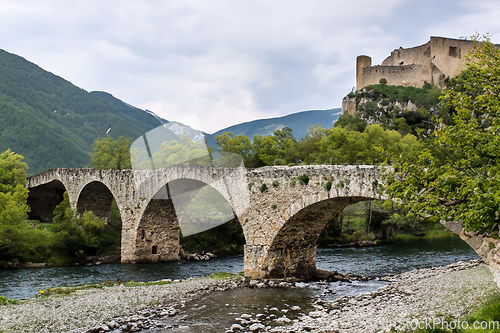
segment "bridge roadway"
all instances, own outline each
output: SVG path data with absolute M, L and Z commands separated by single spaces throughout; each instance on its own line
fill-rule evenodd
M 47 222 L 52 221 L 54 207 L 62 201 L 63 193 L 67 190 L 71 206 L 79 212 L 90 210 L 100 217 L 110 220 L 112 200 L 115 199 L 122 219 L 121 258 L 122 263 L 154 262 L 179 260 L 180 244 L 180 230 L 179 219 L 186 208 L 186 204 L 174 205 L 175 199 L 170 192 L 175 187 L 181 192 L 194 193 L 207 184 L 213 188 L 223 197 L 241 223 L 246 243 L 244 250 L 245 276 L 252 278 L 277 278 L 293 276 L 301 278 L 309 278 L 316 267 L 316 240 L 326 224 L 347 206 L 360 201 L 380 198 L 379 190 L 384 170 L 373 166 L 360 165 L 352 166 L 317 165 L 309 166 L 277 166 L 246 170 L 242 168 L 226 168 L 185 164 L 154 170 L 104 170 L 68 168 L 54 169 L 29 177 L 26 187 L 30 190 L 28 201 L 31 208 L 31 218 Z M 194 197 L 188 195 L 187 202 Z

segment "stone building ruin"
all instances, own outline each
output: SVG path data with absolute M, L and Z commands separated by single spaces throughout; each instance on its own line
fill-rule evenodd
M 437 87 L 444 88 L 446 77 L 453 77 L 457 75 L 466 68 L 465 59 L 465 55 L 474 47 L 474 42 L 469 40 L 461 39 L 455 39 L 440 37 L 430 37 L 429 41 L 421 46 L 405 49 L 401 47 L 391 52 L 391 55 L 384 60 L 381 65 L 371 66 L 371 57 L 364 55 L 357 56 L 356 67 L 356 77 L 357 91 L 366 86 L 379 83 L 380 79 L 385 78 L 388 85 L 412 86 L 421 88 L 426 81 Z

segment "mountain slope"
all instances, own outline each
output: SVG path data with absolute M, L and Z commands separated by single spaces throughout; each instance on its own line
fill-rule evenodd
M 334 122 L 341 116 L 341 108 L 337 109 L 304 111 L 295 113 L 280 117 L 265 119 L 261 119 L 234 125 L 218 131 L 207 136 L 209 146 L 217 147 L 215 137 L 225 132 L 233 132 L 233 135 L 242 134 L 248 137 L 252 140 L 255 134 L 264 135 L 272 135 L 276 129 L 280 129 L 286 126 L 291 128 L 295 137 L 298 139 L 305 137 L 310 125 L 319 124 L 326 128 L 330 128 L 334 126 Z
M 11 150 L 24 156 L 29 167 L 28 174 L 35 174 L 51 168 L 62 167 L 84 167 L 90 164 L 89 154 L 94 140 L 109 135 L 116 139 L 122 135 L 133 140 L 164 123 L 170 123 L 166 126 L 173 131 L 172 136 L 177 139 L 179 134 L 185 132 L 196 141 L 202 140 L 201 134 L 184 125 L 164 120 L 150 111 L 138 109 L 116 98 L 109 93 L 97 91 L 90 93 L 47 71 L 19 56 L 0 50 L 0 151 Z M 324 127 L 331 127 L 340 114 L 340 109 L 320 111 L 304 111 L 281 117 L 257 120 L 236 125 L 223 129 L 211 135 L 204 133 L 208 140 L 208 146 L 217 147 L 214 137 L 224 132 L 232 132 L 236 135 L 243 134 L 252 139 L 255 134 L 266 135 L 274 134 L 274 130 L 289 126 L 298 139 L 304 137 L 310 125 L 320 124 Z
M 168 121 L 162 118 L 158 117 L 153 113 L 148 112 L 130 105 L 117 98 L 110 94 L 106 92 L 98 91 L 93 91 L 89 93 L 100 98 L 104 100 L 112 105 L 122 112 L 125 118 L 133 123 L 140 128 L 146 131 L 156 127 L 164 123 L 168 123 Z
M 97 138 L 106 136 L 109 128 L 109 134 L 115 138 L 123 135 L 133 139 L 160 124 L 150 113 L 124 112 L 103 99 L 88 92 L 16 55 L 0 50 L 0 152 L 9 149 L 24 156 L 29 168 L 28 173 L 33 174 L 55 167 L 82 167 L 88 165 L 92 142 Z

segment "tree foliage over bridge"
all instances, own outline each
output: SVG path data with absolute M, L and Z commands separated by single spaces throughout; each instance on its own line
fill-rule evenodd
M 487 38 L 480 42 L 476 37 L 476 45 L 467 58 L 468 67 L 458 76 L 450 80 L 448 89 L 444 90 L 441 96 L 441 107 L 450 110 L 448 117 L 435 118 L 436 129 L 433 140 L 429 140 L 426 148 L 419 154 L 408 160 L 402 162 L 388 188 L 394 196 L 412 208 L 413 212 L 437 219 L 454 220 L 462 220 L 467 229 L 483 232 L 491 232 L 498 236 L 498 226 L 500 222 L 500 97 L 500 49 Z

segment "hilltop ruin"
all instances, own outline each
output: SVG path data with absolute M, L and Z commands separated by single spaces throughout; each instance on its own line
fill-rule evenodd
M 357 91 L 366 86 L 379 83 L 380 79 L 385 78 L 388 85 L 414 86 L 420 88 L 427 82 L 433 85 L 441 88 L 445 88 L 445 79 L 448 77 L 453 77 L 457 75 L 466 68 L 465 59 L 465 55 L 474 47 L 474 42 L 466 39 L 455 39 L 440 37 L 430 37 L 429 41 L 421 46 L 405 49 L 401 47 L 391 52 L 391 55 L 384 60 L 381 65 L 373 66 L 371 64 L 372 60 L 369 56 L 361 55 L 357 57 L 356 66 Z

